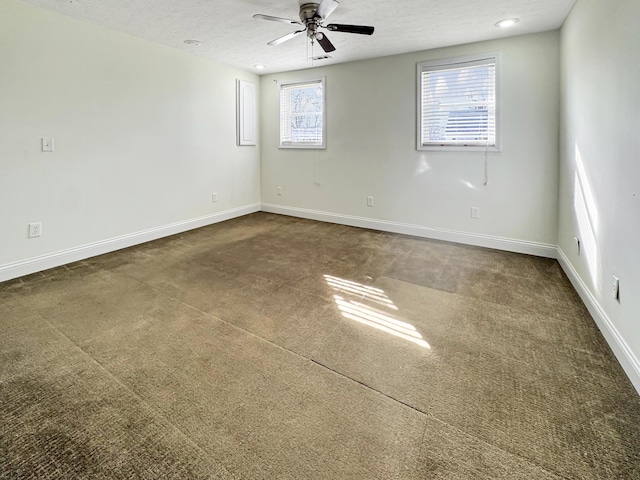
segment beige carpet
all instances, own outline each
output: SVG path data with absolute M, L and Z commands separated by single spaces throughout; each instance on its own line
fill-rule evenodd
M 489 479 L 640 479 L 640 400 L 556 261 L 261 213 L 0 284 L 0 477 L 14 479 L 94 478 Z

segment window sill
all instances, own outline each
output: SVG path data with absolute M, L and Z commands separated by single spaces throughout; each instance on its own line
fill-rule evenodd
M 281 149 L 301 149 L 308 150 L 313 149 L 318 150 L 322 150 L 326 149 L 326 146 L 324 145 L 315 144 L 311 145 L 299 144 L 291 144 L 289 145 L 279 145 L 278 148 Z
M 432 146 L 425 146 L 421 145 L 416 149 L 419 151 L 427 151 L 450 152 L 501 152 L 500 148 L 497 146 L 492 146 L 488 147 L 482 146 Z

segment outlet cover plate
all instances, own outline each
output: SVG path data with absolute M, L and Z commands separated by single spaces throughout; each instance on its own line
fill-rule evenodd
M 36 223 L 31 223 L 29 224 L 29 228 L 28 237 L 31 238 L 40 237 L 42 233 L 42 223 L 38 222 Z
M 41 139 L 42 143 L 42 152 L 53 152 L 54 150 L 54 139 L 52 138 L 46 138 L 44 137 Z

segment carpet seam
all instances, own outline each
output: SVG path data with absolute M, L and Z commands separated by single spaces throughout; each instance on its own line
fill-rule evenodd
M 206 451 L 196 442 L 192 439 L 160 411 L 148 403 L 142 396 L 111 373 L 105 366 L 92 356 L 56 326 L 38 312 L 34 310 L 34 312 L 41 320 L 60 334 L 110 377 L 110 378 L 140 401 L 143 405 L 156 415 L 162 419 L 177 433 L 182 437 L 198 451 L 203 455 L 206 462 L 210 461 L 211 455 Z M 240 479 L 235 474 L 231 472 L 227 466 L 220 461 L 214 460 L 215 464 L 211 466 L 216 467 L 222 467 L 225 473 L 233 478 Z
M 433 419 L 475 440 L 528 463 L 539 468 L 543 471 L 560 479 L 565 480 L 570 480 L 569 478 L 548 470 L 539 464 L 510 451 L 505 450 L 498 446 L 461 429 L 433 415 L 398 399 L 358 380 L 336 370 L 316 360 L 311 357 L 307 357 L 241 327 L 236 325 L 208 312 L 204 311 L 169 294 L 167 296 L 180 303 L 198 312 L 258 339 L 294 356 L 314 364 L 337 375 L 363 387 L 384 397 L 396 403 L 404 406 L 412 410 L 425 417 Z M 426 424 L 421 439 L 421 444 L 424 439 L 427 427 Z M 144 283 L 150 288 L 155 290 L 155 286 Z
M 569 480 L 568 478 L 548 470 L 536 462 L 504 449 L 496 445 L 461 429 L 445 421 L 430 413 L 422 411 L 420 409 L 393 397 L 363 382 L 353 378 L 338 371 L 316 360 L 309 358 L 311 362 L 340 376 L 362 386 L 387 398 L 395 402 L 411 409 L 428 418 L 430 418 L 453 429 L 462 434 L 502 452 L 526 462 L 539 468 L 543 471 L 560 479 Z M 422 445 L 427 428 L 426 424 L 421 439 Z
M 531 465 L 539 468 L 543 471 L 559 479 L 566 480 L 571 480 L 570 478 L 562 475 L 554 471 L 549 470 L 538 463 L 532 460 L 510 451 L 504 449 L 490 442 L 468 432 L 437 417 L 438 416 L 430 415 L 434 420 L 462 434 L 474 439 L 499 451 L 519 459 Z

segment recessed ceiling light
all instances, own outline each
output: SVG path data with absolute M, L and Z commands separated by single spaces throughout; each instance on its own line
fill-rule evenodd
M 266 68 L 266 66 L 262 64 L 257 64 L 253 65 L 255 69 L 260 70 L 262 70 Z
M 507 28 L 512 26 L 518 23 L 519 19 L 517 18 L 508 18 L 510 19 L 505 19 L 500 21 L 495 24 L 496 27 L 503 28 Z
M 188 40 L 184 40 L 184 43 L 191 46 L 199 46 L 203 43 L 199 41 L 194 39 L 186 39 Z

